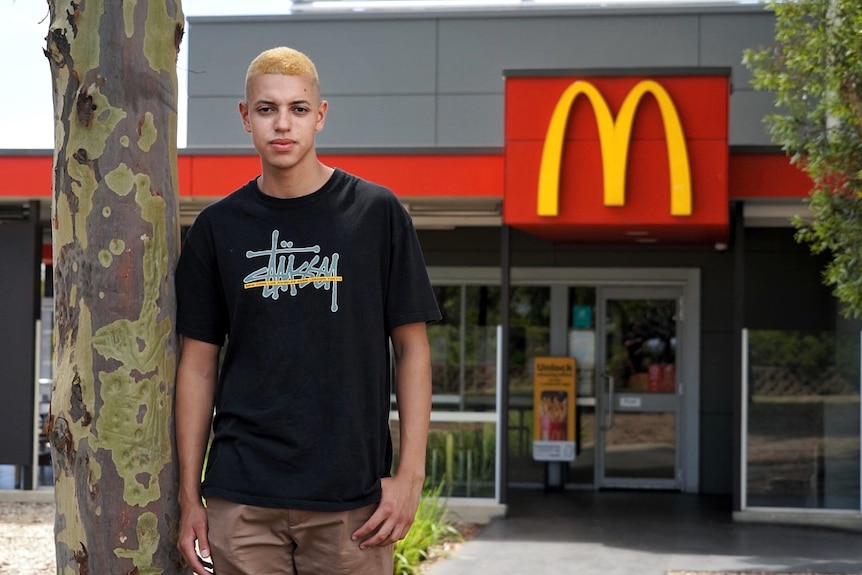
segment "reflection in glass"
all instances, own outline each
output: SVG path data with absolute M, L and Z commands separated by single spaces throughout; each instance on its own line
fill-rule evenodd
M 435 285 L 434 290 L 443 319 L 427 327 L 432 367 L 432 421 L 426 454 L 426 478 L 432 487 L 442 485 L 447 496 L 462 497 L 494 497 L 496 477 L 496 426 L 495 422 L 497 367 L 497 327 L 500 323 L 500 287 L 480 285 Z M 397 465 L 400 445 L 399 422 L 393 419 L 390 424 L 394 454 L 394 464 Z
M 442 485 L 446 496 L 457 497 L 495 497 L 495 458 L 496 448 L 495 423 L 469 422 L 434 422 L 431 426 L 426 453 L 426 475 L 429 486 L 434 487 Z M 397 458 L 399 453 L 400 441 L 398 421 L 390 423 L 395 459 L 392 469 L 397 469 Z
M 645 480 L 649 479 L 676 480 L 676 467 L 677 420 L 673 404 L 651 404 L 650 408 L 645 407 L 647 400 L 638 396 L 642 394 L 662 394 L 659 400 L 672 399 L 676 389 L 676 354 L 677 298 L 647 299 L 609 299 L 605 302 L 605 359 L 606 371 L 610 379 L 602 384 L 609 387 L 612 380 L 614 388 L 602 397 L 604 430 L 603 467 L 601 472 L 605 478 Z
M 540 287 L 518 286 L 512 288 L 509 345 L 509 382 L 511 395 L 528 395 L 532 404 L 533 382 L 533 361 L 535 357 L 550 355 L 550 287 Z
M 577 379 L 577 396 L 582 397 L 591 397 L 595 395 L 596 383 L 595 360 L 596 362 L 595 319 L 596 291 L 594 287 L 577 286 L 569 289 L 569 308 L 571 312 L 568 334 L 568 354 L 576 359 Z
M 594 484 L 595 448 L 595 406 L 577 406 L 577 458 L 568 464 L 568 482 L 573 484 L 588 485 Z
M 836 509 L 860 509 L 860 455 L 859 334 L 817 333 L 763 330 L 748 332 L 748 393 L 746 485 L 748 506 Z
M 576 359 L 576 391 L 579 398 L 595 397 L 597 376 L 595 368 L 596 364 L 596 307 L 597 289 L 592 286 L 573 286 L 568 289 L 568 308 L 570 312 L 568 335 L 568 354 Z M 596 409 L 594 405 L 577 405 L 576 410 L 576 444 L 577 454 L 575 460 L 568 463 L 567 483 L 577 485 L 593 485 L 595 481 L 596 439 L 595 435 Z
M 510 483 L 540 483 L 544 481 L 545 463 L 532 460 L 533 425 L 533 361 L 535 357 L 550 355 L 550 287 L 516 286 L 512 289 L 511 300 L 509 342 L 509 379 L 508 444 L 509 476 Z
M 445 410 L 474 411 L 491 410 L 495 409 L 496 383 L 497 326 L 500 320 L 499 305 L 499 288 L 491 286 L 459 286 L 435 286 L 434 290 L 443 316 L 441 321 L 428 326 L 427 330 L 431 351 L 432 373 L 432 387 L 435 398 L 435 409 Z
M 676 348 L 676 301 L 672 299 L 649 300 L 645 299 L 616 299 L 607 301 L 606 319 L 607 341 L 607 371 L 614 379 L 615 391 L 642 393 L 674 393 L 676 382 L 675 364 Z
M 676 424 L 675 414 L 671 412 L 648 413 L 644 412 L 633 413 L 615 412 L 612 425 L 605 435 L 605 475 L 609 477 L 622 478 L 638 478 L 673 479 L 675 474 Z

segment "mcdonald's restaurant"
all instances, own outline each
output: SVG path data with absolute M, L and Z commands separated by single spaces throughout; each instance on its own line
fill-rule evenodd
M 398 195 L 414 220 L 444 320 L 428 326 L 433 372 L 433 413 L 427 460 L 429 481 L 446 485 L 454 501 L 503 509 L 515 492 L 549 490 L 648 490 L 726 496 L 738 520 L 822 521 L 836 524 L 862 521 L 860 485 L 860 324 L 842 317 L 839 304 L 821 280 L 827 258 L 795 240 L 794 216 L 805 217 L 810 182 L 770 140 L 762 118 L 773 110 L 772 95 L 753 91 L 741 53 L 772 42 L 774 19 L 762 6 L 746 4 L 610 8 L 534 6 L 508 10 L 328 11 L 297 2 L 290 16 L 195 18 L 189 24 L 187 141 L 178 158 L 181 222 L 187 228 L 201 209 L 259 174 L 259 161 L 237 114 L 247 63 L 261 50 L 281 44 L 298 48 L 315 60 L 329 111 L 317 144 L 322 162 L 386 185 Z M 40 235 L 50 211 L 51 152 L 0 151 L 2 216 L 17 223 L 15 240 L 0 238 L 0 251 L 33 254 L 17 263 L 26 277 L 51 276 L 50 239 Z M 28 301 L 16 282 L 17 303 L 3 302 L 19 348 L 8 361 L 21 363 L 21 408 L 0 417 L 1 425 L 32 429 L 50 390 L 50 287 Z M 2 445 L 0 464 L 33 465 L 33 449 Z M 41 310 L 39 328 L 28 328 L 32 309 Z M 393 443 L 398 449 L 397 416 L 393 406 Z M 18 357 L 36 358 L 25 367 Z

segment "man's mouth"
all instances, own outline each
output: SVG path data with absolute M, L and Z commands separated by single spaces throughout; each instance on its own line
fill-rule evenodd
M 296 142 L 291 139 L 286 139 L 278 138 L 280 139 L 275 139 L 271 141 L 271 146 L 276 149 L 288 149 L 294 146 Z

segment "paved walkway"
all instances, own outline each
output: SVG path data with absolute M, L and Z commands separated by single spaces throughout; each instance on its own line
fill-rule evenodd
M 648 491 L 612 492 L 575 491 L 547 493 L 539 490 L 509 490 L 508 517 L 491 520 L 476 538 L 466 543 L 455 555 L 432 566 L 426 575 L 665 575 L 668 570 L 687 571 L 748 571 L 778 573 L 804 573 L 862 575 L 862 533 L 824 528 L 782 526 L 732 522 L 728 500 L 702 496 Z M 40 489 L 28 492 L 10 491 L 15 482 L 14 467 L 0 465 L 0 499 L 40 501 L 53 501 L 49 468 L 39 475 Z
M 549 493 L 516 491 L 510 496 L 508 518 L 493 519 L 476 538 L 466 543 L 455 555 L 432 566 L 428 575 L 664 575 L 668 570 L 713 571 L 762 571 L 778 573 L 821 573 L 862 574 L 862 533 L 820 528 L 734 523 L 727 502 L 700 496 L 655 492 L 579 492 Z

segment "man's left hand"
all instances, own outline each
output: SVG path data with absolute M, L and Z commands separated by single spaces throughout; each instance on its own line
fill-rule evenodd
M 408 477 L 398 477 L 382 478 L 382 493 L 381 500 L 377 508 L 370 518 L 352 536 L 353 540 L 360 541 L 360 549 L 378 546 L 389 546 L 406 536 L 413 522 L 420 501 L 423 481 L 412 480 Z

